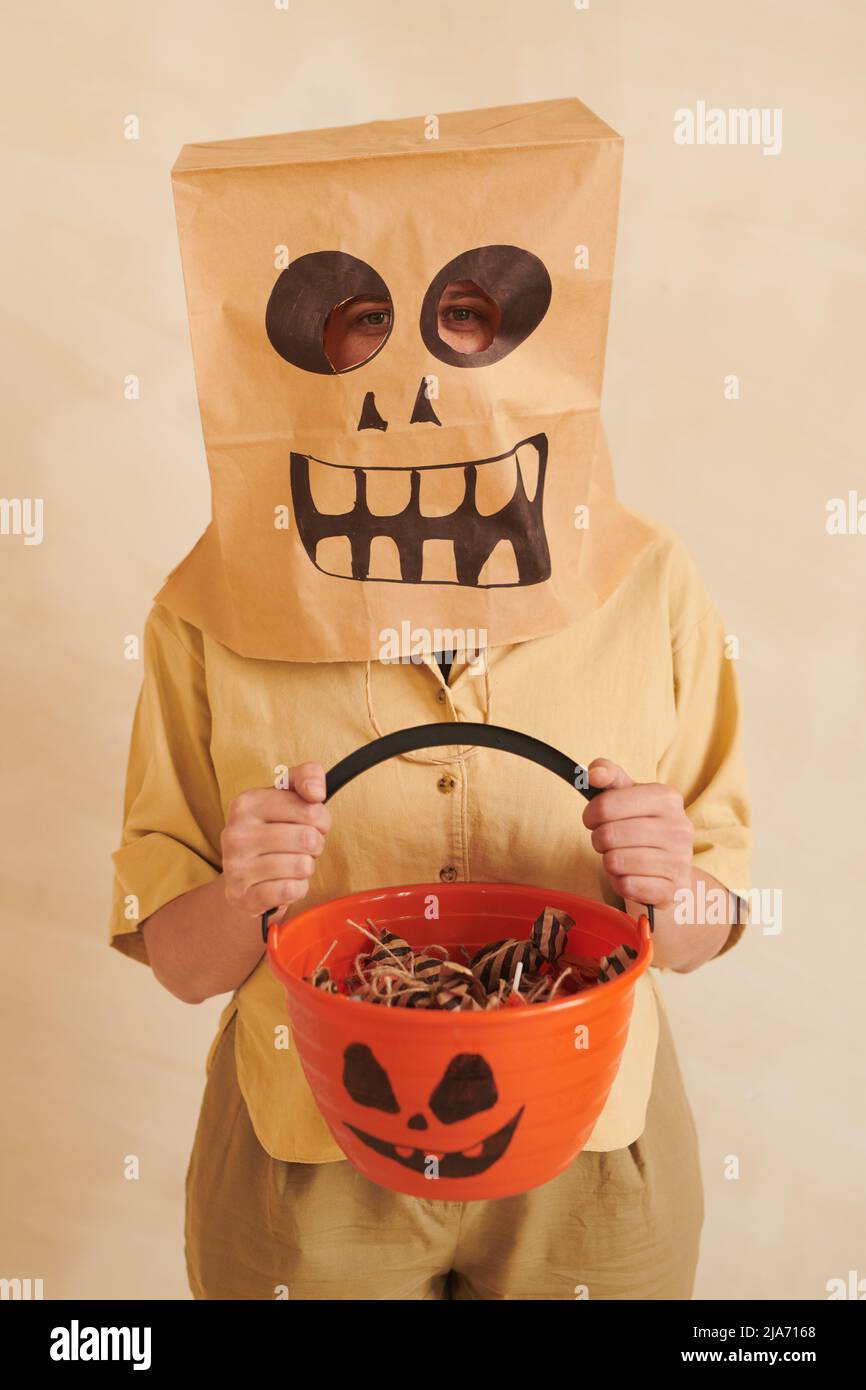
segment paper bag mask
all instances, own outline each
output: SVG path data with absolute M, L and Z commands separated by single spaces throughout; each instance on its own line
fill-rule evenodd
M 610 594 L 650 539 L 651 530 L 615 500 L 599 416 L 621 167 L 622 139 L 575 99 L 183 147 L 172 174 L 199 402 L 212 484 L 213 518 L 207 532 L 157 595 L 160 601 L 243 656 L 296 661 L 360 660 L 432 649 L 445 631 L 453 648 L 505 644 L 556 631 L 591 611 Z

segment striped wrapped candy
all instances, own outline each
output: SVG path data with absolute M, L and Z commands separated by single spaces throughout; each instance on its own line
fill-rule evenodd
M 427 985 L 420 985 L 416 987 L 407 987 L 395 994 L 392 1000 L 393 1006 L 411 1009 L 418 1008 L 429 1008 L 431 1004 L 431 992 Z
M 537 969 L 542 960 L 541 954 L 531 940 L 504 939 L 490 944 L 480 949 L 470 962 L 470 967 L 486 990 L 495 992 L 501 979 L 512 983 L 518 962 L 522 962 L 524 975 Z
M 383 928 L 379 934 L 381 944 L 373 949 L 367 960 L 367 965 L 385 964 L 394 959 L 412 956 L 412 949 L 404 939 Z
M 455 990 L 463 996 L 473 999 L 481 1005 L 485 1005 L 487 1001 L 487 992 L 476 975 L 470 971 L 469 967 L 445 960 L 442 965 L 438 983 L 439 987 L 448 991 Z
M 337 984 L 333 978 L 329 969 L 324 966 L 318 966 L 307 979 L 315 987 L 330 993 L 335 994 L 339 992 Z
M 575 925 L 574 919 L 563 910 L 547 907 L 534 922 L 530 934 L 530 939 L 545 960 L 553 964 L 566 948 L 569 930 Z
M 626 943 L 623 943 L 608 955 L 600 958 L 599 966 L 598 983 L 604 983 L 625 973 L 631 963 L 637 958 L 638 952 Z
M 459 980 L 455 978 L 446 988 L 439 989 L 435 995 L 435 1007 L 446 1010 L 454 1010 L 469 1007 L 472 999 L 472 986 L 468 980 Z
M 417 978 L 429 984 L 435 984 L 439 980 L 443 964 L 443 959 L 433 956 L 421 954 L 415 956 L 414 965 L 414 973 Z

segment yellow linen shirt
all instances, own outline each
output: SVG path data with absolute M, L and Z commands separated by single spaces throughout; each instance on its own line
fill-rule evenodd
M 140 924 L 162 905 L 220 874 L 220 837 L 230 800 L 246 789 L 273 785 L 279 769 L 312 759 L 327 767 L 386 731 L 437 721 L 485 721 L 527 732 L 585 764 L 599 755 L 615 760 L 638 782 L 661 781 L 680 789 L 695 830 L 695 864 L 734 891 L 749 889 L 750 817 L 743 763 L 739 693 L 734 663 L 726 657 L 724 628 L 680 540 L 659 526 L 655 538 L 616 593 L 592 615 L 552 636 L 490 649 L 485 673 L 457 661 L 447 686 L 434 659 L 420 664 L 352 663 L 300 664 L 242 658 L 157 603 L 145 627 L 143 683 L 132 732 L 121 848 L 116 852 L 111 944 L 138 960 L 148 960 Z M 327 899 L 379 886 L 450 879 L 527 883 L 622 904 L 610 891 L 581 819 L 586 800 L 545 769 L 497 750 L 444 748 L 408 753 L 373 769 L 344 788 L 332 805 L 333 826 L 301 910 Z M 284 994 L 263 958 L 226 1005 L 206 1063 L 209 1070 L 220 1033 L 235 1013 L 237 1074 L 256 1134 L 269 1155 L 282 1160 L 317 1164 L 343 1158 L 313 1100 L 294 1047 L 276 1048 L 275 1040 L 286 1019 Z M 662 998 L 650 970 L 638 981 L 630 1030 L 618 1075 L 586 1148 L 600 1152 L 626 1147 L 642 1133 L 653 1073 Z M 742 936 L 743 925 L 731 928 L 724 951 Z

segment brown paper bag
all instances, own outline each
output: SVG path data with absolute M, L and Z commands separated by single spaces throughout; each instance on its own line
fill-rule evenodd
M 650 529 L 617 502 L 599 418 L 622 156 L 621 137 L 574 99 L 183 147 L 172 176 L 200 409 L 214 498 L 212 525 L 158 594 L 159 601 L 244 656 L 299 661 L 385 659 L 437 649 L 473 651 L 558 630 L 591 611 L 612 592 L 651 537 Z

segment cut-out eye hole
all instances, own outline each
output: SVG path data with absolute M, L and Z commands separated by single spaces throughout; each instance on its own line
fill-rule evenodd
M 390 299 L 359 295 L 344 301 L 333 308 L 327 318 L 323 330 L 323 344 L 326 356 L 335 372 L 346 371 L 369 360 L 385 342 L 391 329 L 393 311 Z
M 452 1060 L 430 1098 L 429 1106 L 431 1111 L 440 1122 L 446 1124 L 455 1123 L 494 1106 L 497 1102 L 498 1095 L 492 1071 L 486 1060 L 478 1054 L 458 1054 Z
M 443 267 L 428 287 L 421 310 L 420 329 L 425 346 L 440 362 L 461 367 L 481 367 L 500 360 L 522 343 L 541 322 L 549 306 L 552 290 L 549 274 L 540 259 L 529 252 L 513 246 L 493 245 L 466 251 Z
M 439 300 L 437 329 L 440 340 L 455 351 L 465 354 L 477 354 L 490 348 L 501 325 L 501 311 L 494 299 L 472 280 L 450 281 L 444 288 Z
M 393 325 L 393 309 L 389 290 L 379 274 L 365 262 L 344 252 L 324 251 L 301 256 L 279 275 L 271 293 L 265 313 L 266 334 L 273 347 L 286 361 L 305 370 L 328 375 L 350 370 L 370 360 L 384 346 Z
M 386 1072 L 367 1045 L 356 1043 L 348 1045 L 344 1052 L 343 1083 L 348 1093 L 357 1104 L 391 1114 L 398 1114 L 400 1109 Z

